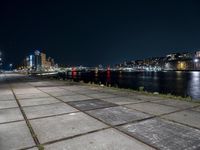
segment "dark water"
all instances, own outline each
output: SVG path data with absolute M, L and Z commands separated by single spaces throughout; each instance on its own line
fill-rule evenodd
M 169 93 L 175 95 L 184 97 L 189 96 L 193 98 L 194 99 L 200 99 L 200 72 L 183 72 L 179 71 L 159 72 L 116 72 L 107 71 L 103 72 L 97 72 L 99 73 L 91 72 L 69 72 L 65 74 L 66 78 L 76 80 L 74 81 L 79 81 L 81 80 L 87 83 L 88 82 L 93 82 L 99 84 L 109 85 L 121 88 L 130 88 L 136 90 L 138 90 L 140 86 L 144 87 L 144 90 L 151 92 L 156 92 L 168 94 Z

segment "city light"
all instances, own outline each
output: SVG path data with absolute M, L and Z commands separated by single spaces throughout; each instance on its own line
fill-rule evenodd
M 186 62 L 180 62 L 182 61 L 178 62 L 177 69 L 180 70 L 186 70 L 187 66 Z
M 10 70 L 11 70 L 13 66 L 12 62 L 10 65 L 9 63 Z
M 195 58 L 194 61 L 195 63 L 199 62 L 199 59 Z
M 3 65 L 2 60 L 2 52 L 0 50 L 0 67 Z
M 35 52 L 35 55 L 39 56 L 40 55 L 40 51 L 39 50 L 35 50 L 34 54 Z
M 33 55 L 30 55 L 30 60 L 29 58 L 30 62 L 30 67 L 34 66 L 33 65 L 32 59 L 33 61 Z

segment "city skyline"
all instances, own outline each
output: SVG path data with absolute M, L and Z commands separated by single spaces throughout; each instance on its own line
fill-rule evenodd
M 191 60 L 199 59 L 200 57 L 200 50 L 194 50 L 196 51 L 189 52 L 183 51 L 185 52 L 178 52 L 178 51 L 166 54 L 167 55 L 156 56 L 148 57 L 139 59 L 135 59 L 123 60 L 123 62 L 119 62 L 116 64 L 111 65 L 109 64 L 105 64 L 104 67 L 109 66 L 114 66 L 125 63 L 130 62 L 144 61 L 158 59 L 169 59 L 170 61 L 173 60 L 192 59 Z M 52 59 L 54 61 L 54 58 L 50 58 L 52 57 L 48 56 L 49 57 L 45 56 L 49 54 L 44 50 L 40 49 L 41 50 L 36 49 L 29 52 L 29 53 L 24 56 L 23 60 L 19 61 L 21 62 L 16 65 L 19 66 L 23 66 L 24 63 L 27 59 L 28 57 L 28 63 L 29 61 L 30 56 L 37 55 L 34 53 L 40 53 L 38 54 L 42 56 L 40 57 L 45 60 L 42 61 L 46 61 L 48 57 L 48 59 Z M 83 64 L 57 64 L 57 62 L 53 62 L 55 63 L 54 64 L 68 67 L 72 66 L 83 66 Z M 99 65 L 87 66 L 84 67 L 93 67 L 102 66 L 102 64 L 97 64 Z M 44 58 L 41 57 L 43 57 L 42 55 L 44 55 Z
M 146 0 L 140 1 L 103 1 L 99 2 L 89 1 L 81 1 L 71 2 L 65 1 L 55 2 L 45 1 L 41 2 L 33 1 L 22 1 L 18 2 L 1 2 L 0 8 L 0 17 L 2 18 L 0 26 L 1 35 L 0 38 L 0 50 L 3 52 L 6 63 L 12 63 L 16 64 L 20 62 L 26 54 L 36 49 L 44 49 L 49 55 L 54 57 L 59 64 L 65 64 L 93 66 L 100 64 L 106 65 L 107 64 L 113 65 L 127 60 L 149 58 L 149 57 L 160 56 L 175 52 L 191 52 L 200 49 L 199 38 L 200 40 L 200 31 L 199 27 L 200 23 L 200 12 L 198 9 L 200 3 L 193 0 L 189 2 L 184 0 L 180 2 L 176 1 L 156 1 L 150 2 Z
M 33 71 L 53 71 L 61 69 L 61 68 L 69 70 L 77 70 L 75 69 L 82 70 L 88 69 L 91 70 L 96 70 L 101 69 L 105 70 L 105 69 L 109 70 L 111 69 L 120 71 L 120 70 L 132 72 L 133 71 L 168 71 L 173 70 L 175 71 L 180 70 L 184 71 L 200 70 L 200 50 L 192 52 L 176 52 L 168 54 L 164 56 L 157 56 L 146 58 L 145 58 L 138 60 L 127 60 L 123 62 L 113 65 L 109 65 L 111 64 L 104 65 L 100 64 L 96 66 L 85 66 L 81 64 L 79 65 L 66 65 L 60 64 L 60 65 L 55 62 L 53 58 L 49 57 L 46 57 L 49 55 L 42 51 L 36 50 L 31 52 L 31 54 L 26 56 L 20 64 L 16 65 L 16 69 L 22 70 Z

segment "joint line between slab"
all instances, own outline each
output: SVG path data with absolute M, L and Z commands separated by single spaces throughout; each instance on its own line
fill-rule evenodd
M 6 77 L 7 82 L 8 82 L 12 92 L 18 105 L 21 112 L 24 118 L 28 128 L 34 141 L 37 146 L 41 145 L 40 144 L 40 143 L 31 125 L 22 107 L 20 103 L 19 102 L 19 101 L 16 96 L 11 85 L 10 84 L 10 83 L 7 79 Z

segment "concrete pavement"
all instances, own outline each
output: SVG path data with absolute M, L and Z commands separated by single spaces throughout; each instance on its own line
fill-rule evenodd
M 12 73 L 14 74 L 0 74 L 0 150 L 20 150 L 24 149 L 31 150 L 43 149 L 50 150 L 151 150 L 155 149 L 168 150 L 200 150 L 200 103 L 195 103 L 169 99 L 156 96 L 144 95 L 134 92 L 95 86 L 64 81 L 48 80 L 37 79 L 32 77 Z

